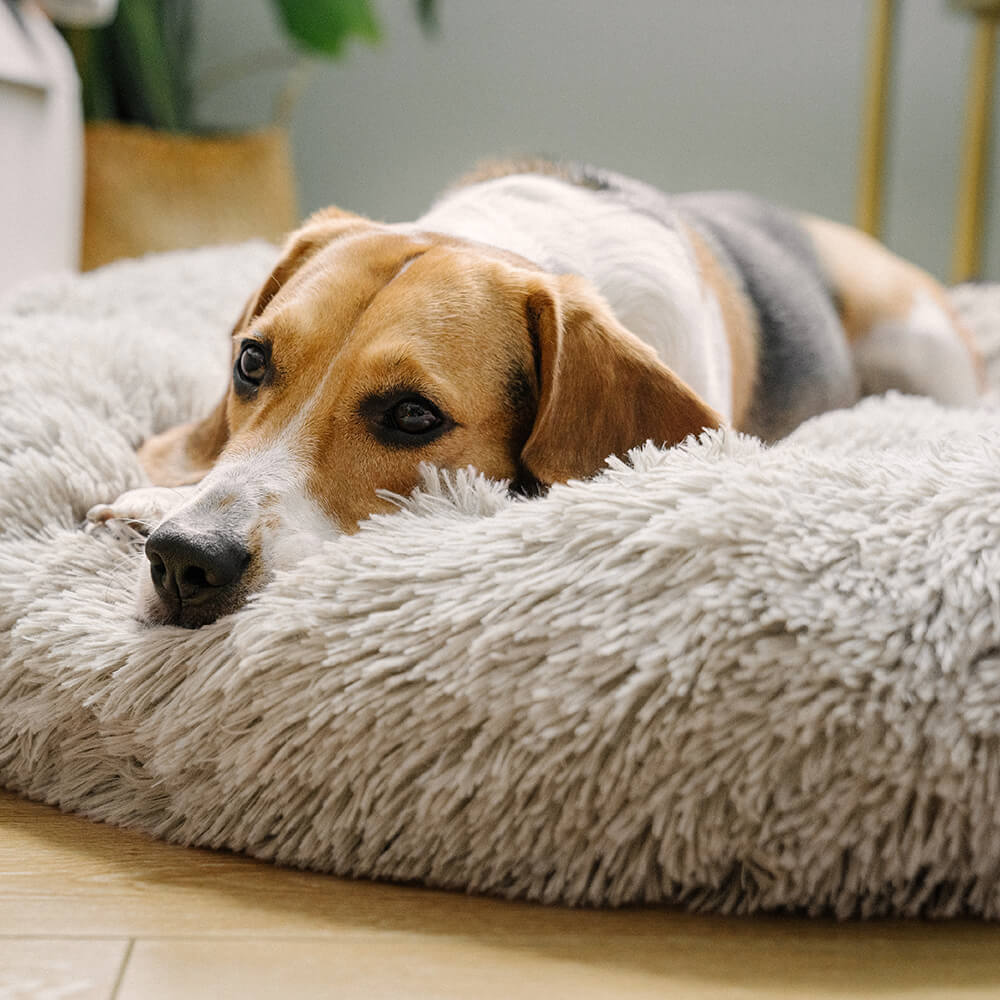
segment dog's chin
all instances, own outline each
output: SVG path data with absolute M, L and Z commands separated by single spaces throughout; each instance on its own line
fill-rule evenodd
M 171 626 L 194 630 L 210 624 L 238 610 L 245 602 L 246 598 L 236 599 L 223 605 L 201 606 L 186 605 L 181 602 L 170 604 L 157 598 L 153 601 L 144 602 L 140 607 L 137 620 L 141 626 L 148 628 Z
M 240 588 L 222 599 L 194 603 L 163 598 L 150 586 L 141 586 L 136 617 L 140 625 L 147 628 L 166 626 L 196 629 L 214 622 L 239 610 L 246 602 L 251 592 L 248 588 Z
M 254 580 L 248 580 L 225 594 L 213 595 L 208 599 L 196 600 L 192 602 L 163 596 L 154 589 L 147 564 L 142 567 L 138 589 L 136 619 L 141 626 L 148 628 L 167 626 L 196 629 L 236 612 L 244 605 L 250 596 L 264 585 L 269 577 L 256 574 Z

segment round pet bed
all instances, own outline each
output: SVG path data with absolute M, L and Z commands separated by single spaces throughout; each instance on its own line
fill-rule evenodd
M 667 901 L 730 912 L 789 908 L 818 914 L 1000 915 L 1000 409 L 951 410 L 894 394 L 815 419 L 772 448 L 732 432 L 709 433 L 669 452 L 646 446 L 591 481 L 554 488 L 545 499 L 519 501 L 473 474 L 427 475 L 425 487 L 398 514 L 377 518 L 281 575 L 242 611 L 199 630 L 141 628 L 132 617 L 142 548 L 118 532 L 81 530 L 85 511 L 142 481 L 132 448 L 147 435 L 210 408 L 227 380 L 228 326 L 275 254 L 265 245 L 167 255 L 25 287 L 0 303 L 4 387 L 0 404 L 0 783 L 43 801 L 185 844 L 223 847 L 311 869 L 554 902 L 607 905 Z M 984 286 L 955 292 L 991 363 L 1000 358 L 1000 291 Z

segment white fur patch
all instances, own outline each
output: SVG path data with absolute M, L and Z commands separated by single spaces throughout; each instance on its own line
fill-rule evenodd
M 728 346 L 720 317 L 714 314 L 710 300 L 703 295 L 689 248 L 680 234 L 657 221 L 586 189 L 547 176 L 513 175 L 458 190 L 441 201 L 413 225 L 418 228 L 482 242 L 519 255 L 552 272 L 577 274 L 590 281 L 607 301 L 619 322 L 654 349 L 662 361 L 728 421 L 732 412 Z
M 317 546 L 342 534 L 336 524 L 320 510 L 305 490 L 305 470 L 290 449 L 280 442 L 263 449 L 242 451 L 220 461 L 204 480 L 197 485 L 175 488 L 151 486 L 128 491 L 110 504 L 98 504 L 87 511 L 87 531 L 106 529 L 121 543 L 139 544 L 162 524 L 171 521 L 188 531 L 237 539 L 252 552 L 257 565 L 255 577 L 261 586 L 278 571 L 289 569 L 316 550 Z M 148 566 L 144 560 L 139 567 L 137 598 L 140 617 L 158 600 L 151 582 Z
M 314 549 L 317 543 L 338 536 L 341 532 L 305 492 L 306 469 L 292 449 L 280 440 L 260 450 L 244 450 L 223 458 L 196 489 L 194 494 L 167 518 L 186 527 L 205 531 L 218 530 L 249 544 L 255 538 L 259 538 L 259 550 L 253 554 L 263 562 L 266 572 L 287 568 Z
M 95 505 L 87 511 L 85 529 L 92 532 L 102 525 L 118 532 L 123 529 L 145 536 L 152 532 L 171 511 L 176 509 L 190 498 L 196 486 L 171 487 L 149 486 L 128 491 L 109 504 L 105 503 Z
M 911 393 L 925 395 L 950 405 L 974 404 L 978 394 L 976 374 L 971 356 L 946 311 L 925 290 L 916 294 L 911 311 L 905 319 L 877 323 L 854 347 L 854 355 L 859 377 L 866 393 L 877 393 L 894 388 Z

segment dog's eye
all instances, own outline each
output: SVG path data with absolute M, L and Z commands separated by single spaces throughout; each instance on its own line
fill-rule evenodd
M 442 421 L 441 415 L 428 401 L 409 399 L 398 402 L 387 414 L 390 425 L 394 428 L 408 434 L 424 434 L 438 427 Z
M 458 426 L 450 415 L 413 388 L 400 386 L 380 393 L 374 393 L 359 400 L 358 415 L 367 425 L 374 437 L 384 445 L 391 448 L 423 448 Z
M 244 381 L 256 385 L 260 384 L 267 372 L 268 361 L 265 349 L 257 343 L 248 343 L 243 346 L 237 361 L 237 374 Z

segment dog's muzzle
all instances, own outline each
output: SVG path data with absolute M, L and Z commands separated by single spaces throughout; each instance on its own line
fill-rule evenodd
M 244 581 L 251 562 L 251 553 L 242 542 L 221 532 L 202 532 L 185 527 L 168 519 L 150 535 L 144 546 L 157 599 L 161 603 L 162 623 L 196 628 L 236 609 L 245 599 Z

